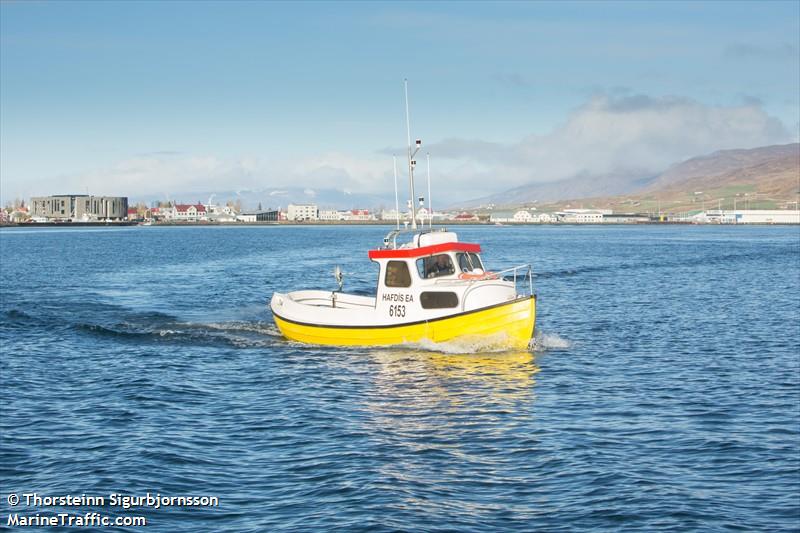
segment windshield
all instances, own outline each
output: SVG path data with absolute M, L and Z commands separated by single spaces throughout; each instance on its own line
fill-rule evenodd
M 416 261 L 419 275 L 424 278 L 434 278 L 454 274 L 455 270 L 451 258 L 448 254 L 439 254 L 428 257 L 419 259 Z
M 484 269 L 482 263 L 478 254 L 469 252 L 464 252 L 456 254 L 460 272 L 465 273 L 483 273 Z

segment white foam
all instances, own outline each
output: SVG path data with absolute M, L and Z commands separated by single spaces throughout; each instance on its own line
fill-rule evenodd
M 554 349 L 568 349 L 572 347 L 573 343 L 567 339 L 561 337 L 557 334 L 551 333 L 545 333 L 537 332 L 531 343 L 533 349 L 542 351 Z
M 434 352 L 438 352 L 446 354 L 466 354 L 489 353 L 496 353 L 508 351 L 513 348 L 509 345 L 509 337 L 505 333 L 489 336 L 462 337 L 442 342 L 435 342 L 427 339 L 423 339 L 416 343 L 404 344 L 403 347 L 408 348 L 414 348 Z
M 211 323 L 203 324 L 201 325 L 216 330 L 224 332 L 249 332 L 268 335 L 271 336 L 281 337 L 282 335 L 278 329 L 273 325 L 263 322 L 228 322 L 224 323 Z

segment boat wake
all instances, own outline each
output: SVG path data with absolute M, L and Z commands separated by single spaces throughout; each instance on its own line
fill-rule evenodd
M 419 342 L 402 345 L 403 348 L 422 350 L 432 352 L 437 352 L 450 355 L 467 354 L 492 353 L 500 353 L 514 350 L 509 345 L 510 339 L 504 334 L 497 334 L 499 335 L 475 337 L 476 338 L 465 337 L 442 342 L 435 342 L 427 339 L 423 339 Z
M 220 345 L 241 348 L 273 347 L 277 344 L 290 343 L 272 323 L 267 321 L 247 321 L 185 322 L 163 313 L 140 313 L 117 316 L 117 320 L 99 323 L 82 317 L 77 320 L 55 320 L 51 317 L 38 317 L 13 308 L 4 314 L 3 322 L 11 328 L 38 322 L 40 327 L 73 329 L 94 337 L 105 337 L 121 342 L 152 344 L 175 344 Z M 421 351 L 451 355 L 494 354 L 520 351 L 509 346 L 510 339 L 503 333 L 490 336 L 465 337 L 437 343 L 426 338 L 418 342 L 392 346 L 402 350 Z M 572 342 L 553 333 L 537 333 L 526 351 L 537 352 L 570 349 Z
M 285 339 L 272 323 L 263 321 L 220 321 L 205 323 L 201 321 L 184 321 L 174 316 L 159 312 L 139 312 L 113 307 L 103 307 L 99 309 L 85 309 L 73 314 L 56 314 L 48 313 L 34 314 L 18 309 L 11 309 L 0 315 L 0 328 L 12 331 L 22 328 L 36 328 L 51 331 L 76 331 L 84 335 L 103 338 L 121 343 L 144 344 L 167 344 L 213 346 L 228 346 L 240 348 L 270 347 Z M 97 320 L 101 316 L 106 319 Z
M 211 329 L 230 332 L 244 332 L 255 333 L 279 338 L 283 338 L 283 336 L 274 324 L 267 322 L 256 322 L 234 321 L 232 322 L 210 323 L 201 325 Z
M 255 324 L 243 327 L 240 323 L 231 326 L 220 324 L 175 323 L 147 326 L 122 322 L 110 325 L 83 323 L 76 324 L 74 328 L 91 336 L 113 338 L 121 342 L 129 342 L 149 344 L 188 344 L 206 346 L 220 345 L 241 348 L 266 347 L 271 346 L 280 335 L 277 331 L 271 331 L 268 327 L 260 328 Z
M 535 336 L 531 341 L 530 348 L 534 351 L 566 350 L 573 346 L 572 342 L 554 333 L 545 333 L 537 332 Z
M 491 353 L 501 353 L 513 351 L 520 351 L 509 347 L 507 336 L 501 334 L 489 337 L 463 338 L 442 342 L 435 342 L 425 339 L 419 342 L 402 345 L 403 348 L 414 349 L 441 353 L 449 355 Z M 561 350 L 567 350 L 574 346 L 572 342 L 554 333 L 537 333 L 528 346 L 528 352 L 539 352 Z

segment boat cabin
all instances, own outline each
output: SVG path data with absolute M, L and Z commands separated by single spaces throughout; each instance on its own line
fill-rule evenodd
M 436 310 L 447 310 L 446 312 L 461 312 L 486 306 L 500 301 L 513 300 L 516 296 L 515 284 L 486 271 L 480 256 L 481 249 L 479 244 L 459 242 L 456 233 L 447 231 L 415 232 L 410 242 L 398 246 L 396 239 L 402 232 L 394 231 L 384 239 L 384 248 L 369 251 L 369 258 L 380 265 L 375 307 L 382 316 L 404 318 L 411 312 L 415 313 Z

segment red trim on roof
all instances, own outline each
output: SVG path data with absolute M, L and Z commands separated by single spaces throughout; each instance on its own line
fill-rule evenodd
M 461 251 L 479 253 L 481 250 L 480 244 L 476 244 L 459 242 L 450 242 L 415 248 L 404 248 L 392 250 L 388 249 L 371 250 L 367 253 L 370 259 L 390 258 L 403 258 L 424 257 L 430 255 L 447 251 Z

